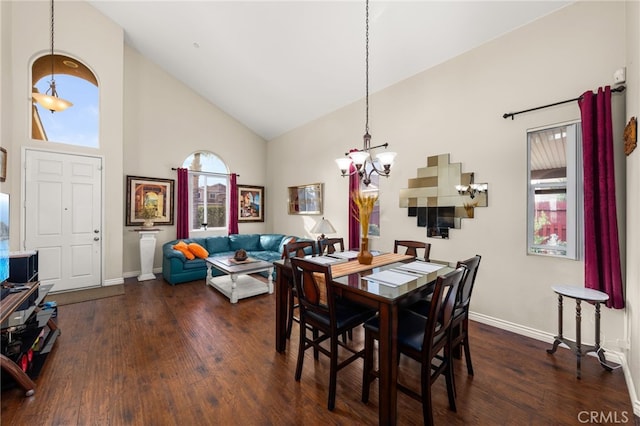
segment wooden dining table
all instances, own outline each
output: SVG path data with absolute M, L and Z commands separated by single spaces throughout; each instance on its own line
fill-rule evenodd
M 398 366 L 397 362 L 398 350 L 397 342 L 398 328 L 398 313 L 401 308 L 430 293 L 437 277 L 454 270 L 443 261 L 443 267 L 435 271 L 420 275 L 416 275 L 416 279 L 397 287 L 389 286 L 367 279 L 367 276 L 384 270 L 393 268 L 414 260 L 413 256 L 391 253 L 384 253 L 374 256 L 372 265 L 363 265 L 354 260 L 344 263 L 335 264 L 331 266 L 334 290 L 344 298 L 375 308 L 379 315 L 379 425 L 395 425 L 397 421 L 397 386 Z M 289 288 L 292 284 L 292 271 L 289 259 L 273 262 L 277 272 L 276 279 L 276 314 L 275 329 L 276 339 L 275 344 L 277 352 L 284 352 L 286 348 L 286 328 Z

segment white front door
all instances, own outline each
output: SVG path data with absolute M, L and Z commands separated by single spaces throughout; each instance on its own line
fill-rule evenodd
M 26 150 L 25 215 L 25 249 L 30 250 L 38 250 L 39 278 L 41 283 L 54 284 L 52 291 L 72 290 L 101 285 L 101 249 L 102 245 L 101 212 L 102 158 L 80 155 L 64 154 L 31 150 Z

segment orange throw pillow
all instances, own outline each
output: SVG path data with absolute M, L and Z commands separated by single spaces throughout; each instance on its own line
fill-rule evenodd
M 187 245 L 184 241 L 180 241 L 172 247 L 174 249 L 179 251 L 183 253 L 183 254 L 187 259 L 188 260 L 192 260 L 195 258 L 194 254 L 190 251 Z
M 190 252 L 197 257 L 202 259 L 206 259 L 207 258 L 209 254 L 207 250 L 200 245 L 196 243 L 191 243 L 187 245 L 187 246 Z

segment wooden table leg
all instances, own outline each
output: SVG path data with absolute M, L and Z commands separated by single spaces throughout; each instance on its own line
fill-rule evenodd
M 555 353 L 560 343 L 563 343 L 563 299 L 562 295 L 558 294 L 558 334 L 554 340 L 553 347 L 547 350 L 548 353 L 551 354 Z
M 276 300 L 275 331 L 275 344 L 277 352 L 284 352 L 286 347 L 286 318 L 287 302 L 288 284 L 284 275 L 283 268 L 277 268 L 276 273 L 276 280 L 275 284 Z
M 397 336 L 397 310 L 387 305 L 381 305 L 379 311 L 379 422 L 380 425 L 395 425 L 397 422 L 397 386 L 398 366 L 397 359 L 398 355 L 397 340 L 392 336 Z

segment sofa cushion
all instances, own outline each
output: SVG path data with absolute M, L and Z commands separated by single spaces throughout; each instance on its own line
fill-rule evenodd
M 196 257 L 201 259 L 205 259 L 207 258 L 209 254 L 207 250 L 199 244 L 197 243 L 189 243 L 187 246 L 190 252 Z
M 269 251 L 278 252 L 279 250 L 280 243 L 285 236 L 281 234 L 261 234 L 260 237 L 260 245 L 262 250 Z
M 225 236 L 216 236 L 212 237 L 206 238 L 206 248 L 211 255 L 215 253 L 231 251 L 229 241 L 229 237 Z
M 287 236 L 283 238 L 278 248 L 278 252 L 282 254 L 284 251 L 284 246 L 289 243 L 291 242 L 295 242 L 296 241 L 296 237 L 292 236 Z
M 204 268 L 205 271 L 206 269 L 206 264 L 204 260 L 202 259 L 196 259 L 185 262 L 183 266 L 184 270 L 196 270 Z
M 195 258 L 194 254 L 189 250 L 188 246 L 185 242 L 181 240 L 177 244 L 173 245 L 173 249 L 180 251 L 185 256 L 187 260 L 191 260 Z
M 229 238 L 230 247 L 231 251 L 235 251 L 241 249 L 248 251 L 254 251 L 261 250 L 260 241 L 260 234 L 231 234 Z

